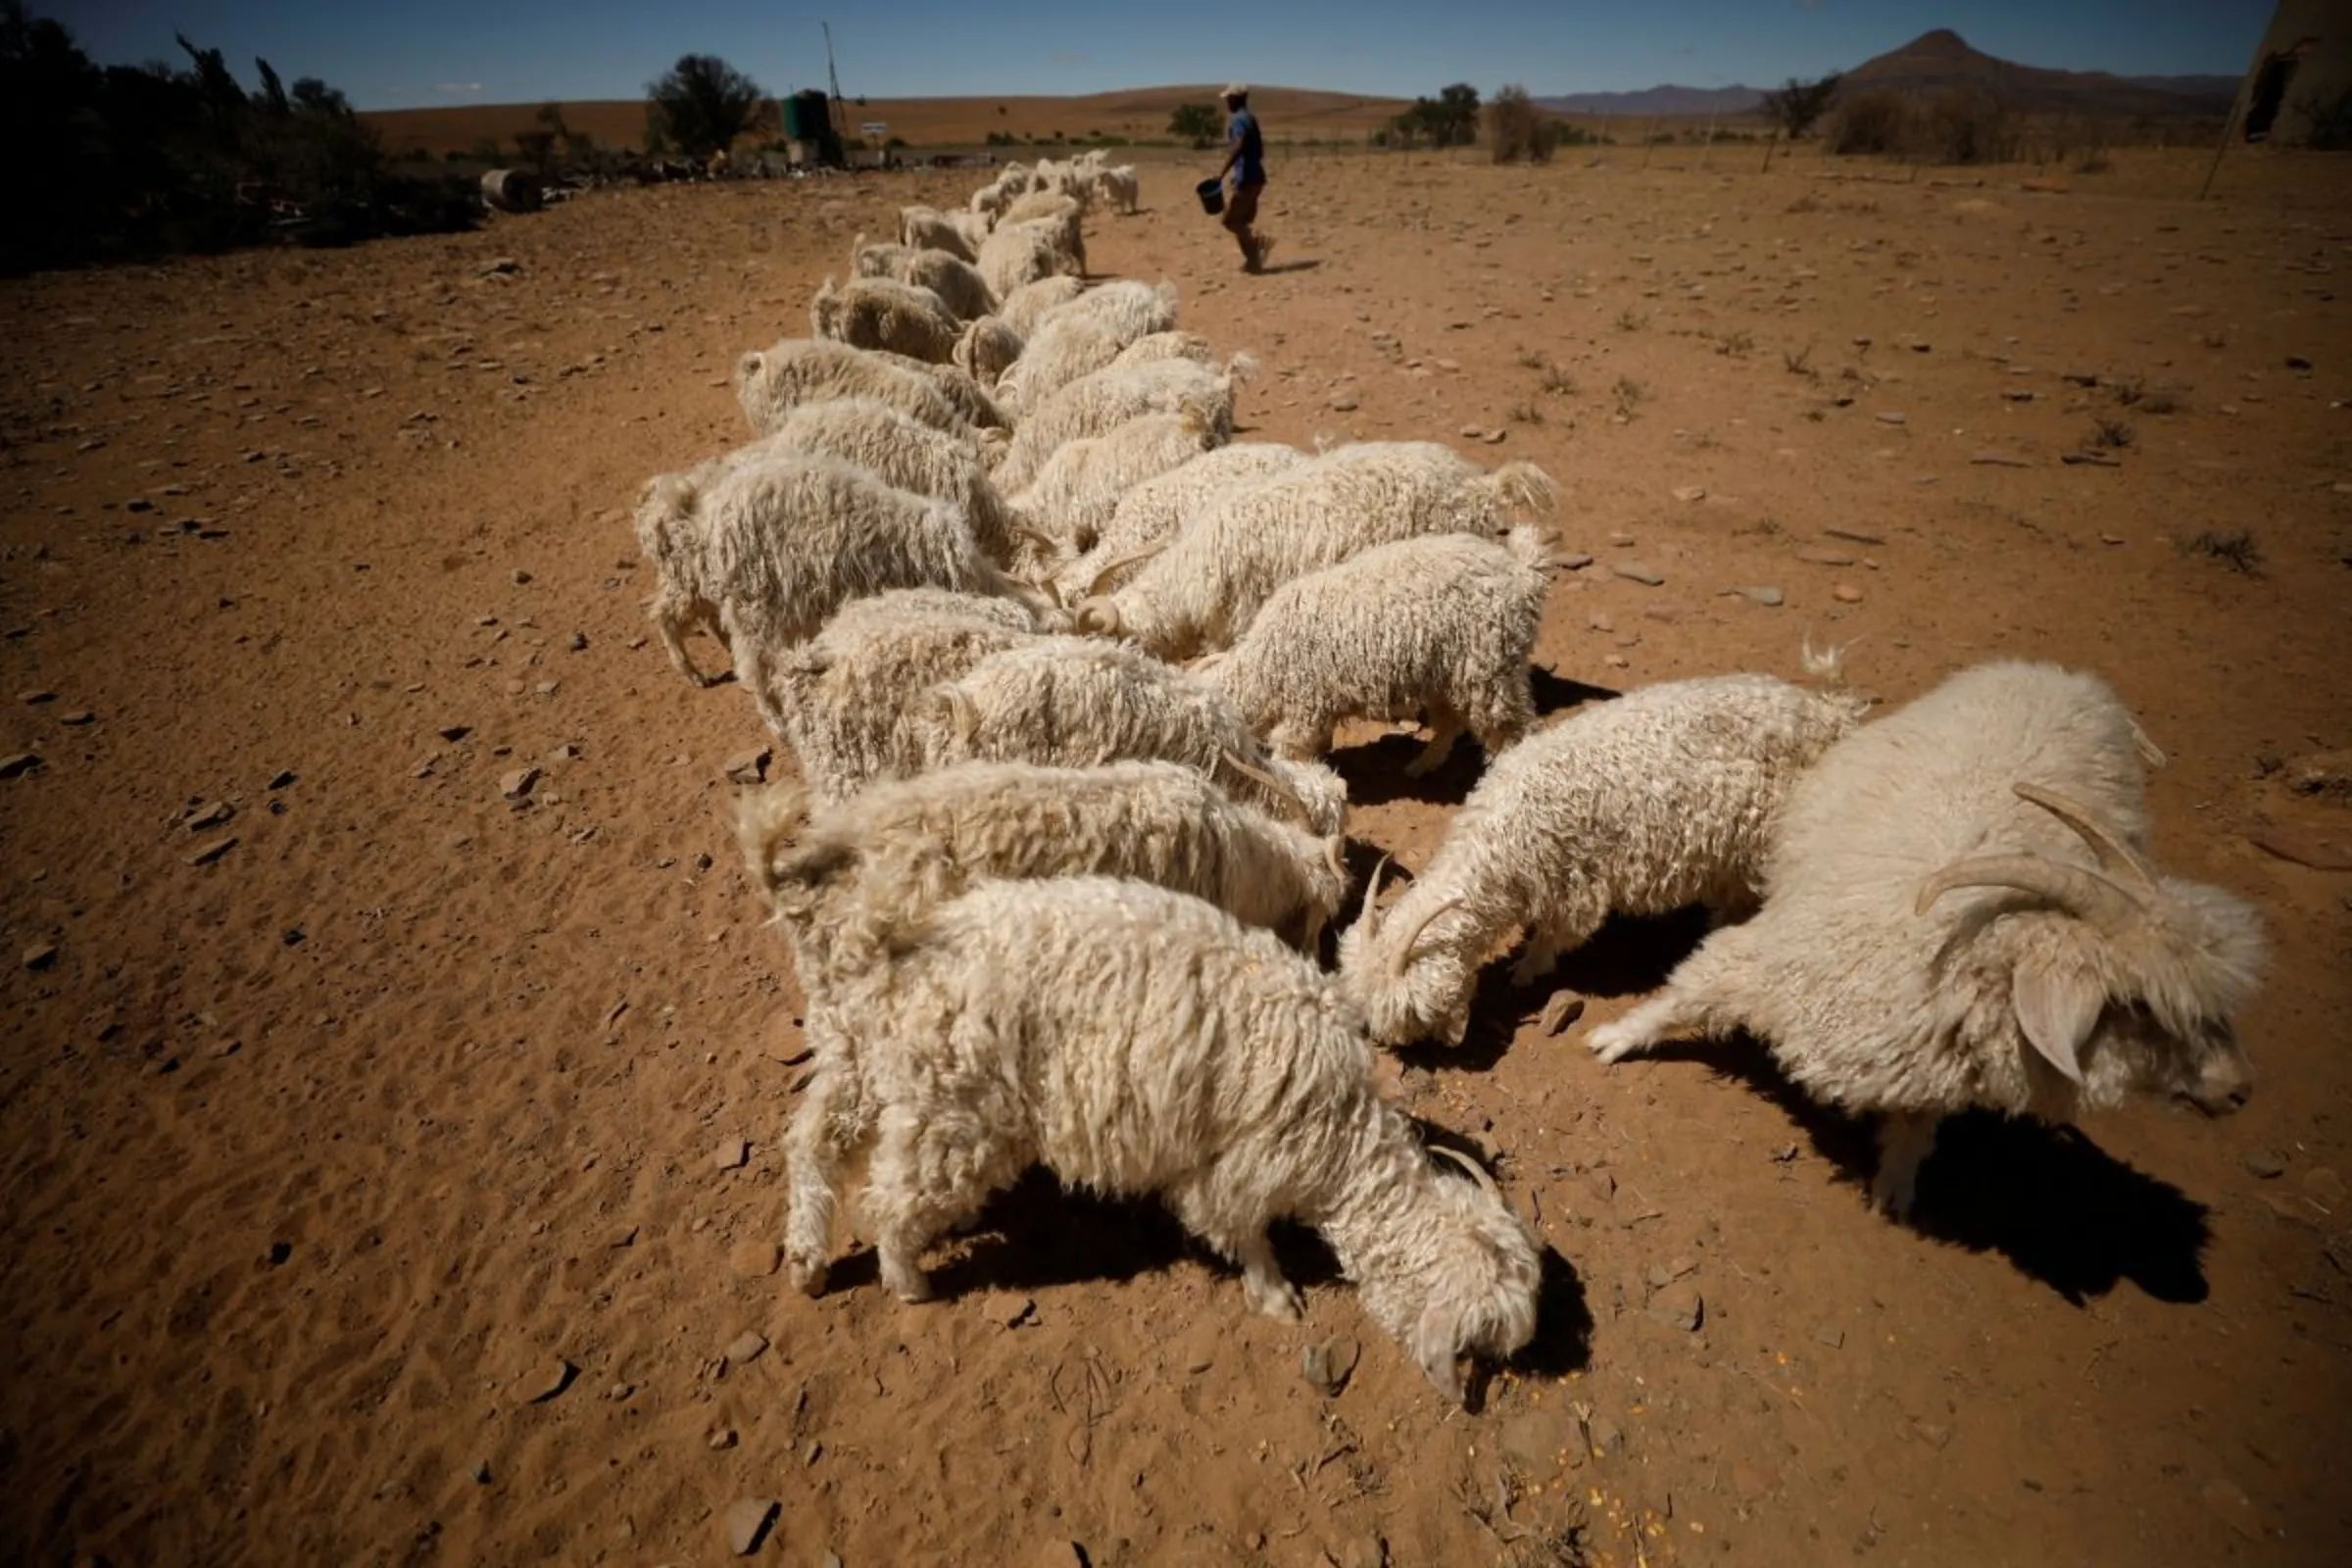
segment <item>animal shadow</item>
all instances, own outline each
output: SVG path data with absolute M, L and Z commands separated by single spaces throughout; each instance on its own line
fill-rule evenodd
M 1488 760 L 1483 749 L 1468 734 L 1460 738 L 1443 765 L 1426 775 L 1412 778 L 1403 771 L 1425 749 L 1425 741 L 1415 734 L 1401 733 L 1331 753 L 1326 760 L 1346 781 L 1350 806 L 1382 805 L 1401 799 L 1455 806 L 1461 803 L 1483 774 Z
M 1064 1188 L 1043 1168 L 1033 1168 L 1011 1187 L 993 1194 L 961 1250 L 930 1272 L 934 1289 L 946 1298 L 983 1288 L 1029 1292 L 1081 1283 L 1130 1280 L 1147 1273 L 1163 1273 L 1182 1258 L 1193 1257 L 1237 1280 L 1239 1272 L 1187 1233 L 1163 1205 L 1148 1200 L 1114 1200 Z M 1299 1227 L 1278 1224 L 1273 1229 L 1274 1248 L 1288 1277 L 1303 1289 L 1338 1279 L 1338 1264 L 1317 1237 Z
M 1511 1358 L 1511 1365 L 1525 1372 L 1556 1378 L 1590 1366 L 1593 1321 L 1583 1283 L 1572 1263 L 1539 1237 L 1541 1272 L 1536 1329 L 1530 1343 Z M 1468 1159 L 1484 1164 L 1477 1150 L 1462 1137 L 1438 1124 L 1416 1116 L 1412 1118 L 1427 1147 L 1447 1149 Z
M 1921 1168 L 1911 1225 L 1925 1236 L 1977 1252 L 1993 1251 L 2078 1306 L 2128 1280 L 2157 1300 L 2191 1305 L 2210 1294 L 2201 1261 L 2210 1237 L 2209 1207 L 2105 1152 L 2079 1128 L 1972 1110 L 1944 1119 L 1934 1152 Z M 1654 1052 L 1655 1058 L 1699 1060 L 1774 1101 L 1806 1132 L 1817 1152 L 1838 1168 L 1842 1179 L 1866 1188 L 1878 1165 L 1876 1122 L 1817 1104 L 1777 1071 L 1760 1046 L 1744 1040 L 1734 1045 L 1677 1045 Z
M 1304 258 L 1263 268 L 1260 275 L 1273 275 L 1316 270 L 1323 264 L 1319 259 Z

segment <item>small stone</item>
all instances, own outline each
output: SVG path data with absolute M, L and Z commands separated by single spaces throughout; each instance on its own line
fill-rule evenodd
M 2036 394 L 2030 388 L 2007 388 L 2002 390 L 2001 397 L 2007 401 L 2020 403 L 2033 402 Z
M 780 1264 L 780 1249 L 775 1243 L 763 1241 L 746 1241 L 736 1245 L 729 1252 L 729 1266 L 733 1273 L 742 1278 L 760 1278 L 773 1275 Z
M 1308 1384 L 1327 1396 L 1336 1396 L 1345 1387 L 1358 1360 L 1361 1347 L 1351 1338 L 1339 1338 L 1315 1343 L 1305 1348 L 1301 1354 L 1302 1371 Z
M 471 732 L 470 726 L 463 724 L 451 724 L 440 727 L 436 732 L 445 742 L 454 743 L 462 740 Z
M 1785 592 L 1778 586 L 1760 585 L 1740 588 L 1736 591 L 1738 595 L 1765 608 L 1780 608 L 1785 602 Z
M 1633 546 L 1636 542 L 1635 536 L 1630 533 L 1619 530 L 1611 532 L 1608 536 L 1608 541 L 1612 546 L 1624 548 Z
M 734 1447 L 740 1439 L 737 1430 L 729 1427 L 720 1427 L 711 1429 L 707 1438 L 707 1446 L 713 1451 L 721 1451 Z
M 1483 435 L 1483 427 L 1473 424 L 1464 424 L 1460 429 L 1459 434 L 1466 439 L 1477 439 Z
M 721 1141 L 714 1152 L 712 1159 L 714 1168 L 724 1171 L 740 1168 L 748 1163 L 750 1146 L 746 1140 L 740 1137 L 729 1137 Z
M 1665 580 L 1663 573 L 1653 566 L 1639 563 L 1617 563 L 1612 565 L 1612 572 L 1618 577 L 1638 583 L 1653 587 L 1662 585 Z
M 78 727 L 93 723 L 96 715 L 93 711 L 86 710 L 77 710 L 59 714 L 59 722 L 66 725 Z
M 35 754 L 24 752 L 0 757 L 0 779 L 17 777 L 34 770 L 40 766 L 41 759 Z
M 533 574 L 527 569 L 517 567 L 512 573 L 512 581 L 518 586 L 526 585 L 532 581 Z
M 1822 531 L 1828 537 L 1863 545 L 1875 546 L 1885 544 L 1884 536 L 1848 527 L 1838 526 L 1825 526 Z
M 767 747 L 740 753 L 729 759 L 724 765 L 724 776 L 732 783 L 743 786 L 753 785 L 764 781 L 772 754 Z
M 1679 502 L 1693 503 L 1704 499 L 1707 494 L 1706 487 L 1697 485 L 1675 487 L 1671 492 L 1673 498 Z
M 1954 1432 L 1948 1425 L 1919 1419 L 1912 1424 L 1913 1433 L 1923 1442 L 1939 1450 L 1949 1446 Z
M 23 951 L 22 961 L 24 968 L 35 971 L 43 970 L 53 966 L 59 952 L 54 944 L 44 942 L 29 946 Z
M 1973 465 L 2016 467 L 2023 468 L 2031 466 L 2029 460 L 2016 454 L 1989 449 L 1973 453 L 1968 461 Z
M 612 1385 L 609 1388 L 606 1396 L 611 1402 L 624 1402 L 633 1396 L 636 1391 L 636 1384 L 621 1382 Z
M 189 832 L 200 832 L 224 824 L 234 813 L 234 808 L 225 802 L 216 801 L 203 807 L 186 821 Z
M 52 691 L 44 689 L 30 689 L 19 692 L 19 700 L 25 705 L 34 706 L 54 702 L 56 694 Z
M 1851 584 L 1841 582 L 1834 585 L 1832 589 L 1832 597 L 1838 602 L 1847 604 L 1859 604 L 1863 597 L 1861 589 Z
M 1622 1451 L 1624 1445 L 1623 1430 L 1612 1420 L 1604 1416 L 1593 1416 L 1586 1422 L 1587 1439 L 1595 1456 L 1603 1456 Z
M 820 1560 L 820 1568 L 845 1568 L 844 1561 L 838 1553 L 828 1550 Z
M 770 1347 L 767 1339 L 756 1331 L 747 1330 L 728 1345 L 724 1352 L 725 1358 L 730 1367 L 741 1367 L 759 1358 Z
M 1333 396 L 1329 401 L 1329 408 L 1336 412 L 1353 412 L 1359 408 L 1359 399 L 1352 393 L 1341 393 Z
M 1591 554 L 1582 552 L 1564 552 L 1553 555 L 1552 564 L 1564 570 L 1578 570 L 1592 564 L 1594 559 Z
M 1500 444 L 1506 440 L 1508 431 L 1500 427 L 1491 427 L 1484 432 L 1480 439 L 1486 444 Z
M 227 836 L 201 847 L 186 857 L 187 863 L 196 866 L 209 865 L 218 860 L 239 842 L 235 836 Z
M 1803 547 L 1794 552 L 1795 559 L 1804 563 L 1836 567 L 1855 565 L 1857 558 L 1847 552 L 1822 547 Z
M 1901 412 L 1883 411 L 1874 416 L 1878 422 L 1891 426 L 1901 426 L 1907 424 L 1907 416 Z
M 1825 1324 L 1814 1328 L 1813 1337 L 1816 1342 L 1832 1348 L 1841 1348 L 1844 1338 L 1844 1331 L 1839 1327 Z
M 2242 1164 L 2249 1173 L 2262 1180 L 2273 1180 L 2282 1175 L 2286 1167 L 2284 1158 L 2273 1150 L 2255 1149 L 2246 1152 L 2241 1157 Z
M 1669 1285 L 1652 1296 L 1644 1311 L 1653 1321 L 1688 1332 L 1694 1332 L 1703 1320 L 1703 1303 L 1699 1293 L 1695 1287 L 1686 1281 Z
M 2287 368 L 2301 370 L 2309 370 L 2313 368 L 2313 362 L 2307 357 L 2300 355 L 2287 355 L 2284 362 Z
M 564 1358 L 558 1356 L 543 1364 L 535 1366 L 519 1383 L 520 1392 L 527 1401 L 536 1403 L 547 1402 L 567 1389 L 578 1370 Z
M 492 1480 L 492 1470 L 489 1461 L 485 1459 L 478 1462 L 471 1473 L 475 1484 L 488 1486 Z
M 2262 1533 L 2251 1498 L 2240 1487 L 2225 1479 L 2217 1478 L 2207 1483 L 2200 1494 L 2205 1505 L 2234 1531 L 2247 1540 L 2260 1540 Z
M 725 1527 L 730 1549 L 736 1556 L 748 1556 L 758 1550 L 780 1512 L 780 1503 L 772 1499 L 745 1498 L 730 1504 L 725 1515 Z
M 1583 1017 L 1586 1006 L 1586 1000 L 1575 993 L 1563 990 L 1557 992 L 1545 1003 L 1539 1019 L 1539 1026 L 1544 1035 L 1554 1038 Z
M 567 640 L 567 646 L 571 652 L 581 652 L 586 650 L 589 645 L 589 640 L 584 631 L 575 630 Z
M 1388 1568 L 1388 1552 L 1386 1541 L 1375 1532 L 1351 1537 L 1341 1544 L 1333 1559 L 1339 1568 Z
M 507 772 L 499 780 L 500 793 L 508 800 L 521 800 L 529 794 L 541 776 L 541 769 L 534 764 Z

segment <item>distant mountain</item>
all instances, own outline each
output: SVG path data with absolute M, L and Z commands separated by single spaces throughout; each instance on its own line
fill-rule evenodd
M 2204 76 L 2125 78 L 2104 73 L 2077 73 L 2025 66 L 1978 52 L 1954 31 L 1938 28 L 1844 73 L 1842 93 L 1882 89 L 1909 96 L 1930 96 L 1956 90 L 1984 93 L 2011 110 L 2040 113 L 2070 113 L 2110 117 L 2209 115 L 2217 119 L 2229 113 L 2239 83 L 2235 77 Z
M 2040 69 L 2002 60 L 1975 50 L 1954 30 L 1938 28 L 1844 73 L 1844 92 L 1881 89 L 1908 96 L 1933 96 L 1957 89 L 1986 93 L 2008 108 L 2027 112 L 2124 117 L 2227 116 L 2238 90 L 2239 78 L 2230 75 L 2132 76 Z M 1584 93 L 1534 98 L 1538 107 L 1563 114 L 1683 117 L 1751 113 L 1761 106 L 1763 91 L 1742 84 L 1711 89 L 1667 84 L 1633 92 Z
M 1638 91 L 1582 93 L 1532 99 L 1536 106 L 1558 113 L 1587 115 L 1664 116 L 1737 115 L 1751 112 L 1762 103 L 1762 91 L 1741 84 L 1713 89 L 1667 84 Z

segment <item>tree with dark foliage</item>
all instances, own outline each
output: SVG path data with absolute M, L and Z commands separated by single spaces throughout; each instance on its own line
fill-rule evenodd
M 683 55 L 667 74 L 647 85 L 649 135 L 700 162 L 741 137 L 772 126 L 777 117 L 776 107 L 758 83 L 714 55 Z
M 1783 88 L 1764 92 L 1761 108 L 1767 117 L 1777 122 L 1791 141 L 1801 139 L 1829 108 L 1841 81 L 1841 74 L 1831 74 L 1810 83 L 1791 76 Z

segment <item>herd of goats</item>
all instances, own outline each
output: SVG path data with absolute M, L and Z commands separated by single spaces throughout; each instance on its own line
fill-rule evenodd
M 1297 1317 L 1267 1228 L 1286 1216 L 1319 1230 L 1369 1312 L 1449 1398 L 1465 1397 L 1464 1357 L 1508 1358 L 1536 1332 L 1540 1244 L 1483 1167 L 1446 1168 L 1375 1083 L 1373 1049 L 1463 1041 L 1483 964 L 1523 938 L 1515 981 L 1530 984 L 1610 918 L 1706 905 L 1716 925 L 1654 997 L 1587 1037 L 1604 1063 L 1672 1040 L 1751 1034 L 1814 1100 L 1882 1119 L 1874 1202 L 1902 1217 L 1941 1117 L 1974 1106 L 2061 1122 L 2137 1091 L 2181 1096 L 2217 1115 L 2243 1102 L 2253 1078 L 2230 1022 L 2257 987 L 2266 945 L 2254 910 L 2221 890 L 2165 876 L 2148 858 L 2143 773 L 2163 758 L 2103 681 L 2041 662 L 1986 662 L 1874 719 L 1829 659 L 1807 659 L 1804 683 L 1743 673 L 1648 685 L 1537 728 L 1529 664 L 1549 583 L 1548 477 L 1525 462 L 1488 472 L 1436 442 L 1232 443 L 1235 389 L 1251 368 L 1178 327 L 1172 287 L 1086 279 L 1081 218 L 1134 207 L 1134 174 L 1085 160 L 1008 167 L 961 212 L 906 208 L 898 244 L 856 244 L 851 278 L 818 294 L 809 336 L 743 356 L 735 379 L 754 443 L 645 486 L 636 531 L 658 580 L 650 614 L 676 667 L 705 686 L 685 639 L 708 629 L 799 772 L 743 799 L 743 850 L 794 949 L 814 1070 L 788 1136 L 787 1269 L 805 1289 L 823 1288 L 839 1186 L 860 1157 L 882 1282 L 907 1301 L 925 1298 L 924 1249 L 1034 1164 L 1100 1194 L 1155 1197 L 1239 1270 L 1253 1307 Z M 1345 780 L 1324 761 L 1341 723 L 1427 721 L 1422 776 L 1469 731 L 1488 765 L 1428 863 L 1382 908 L 1383 861 L 1326 969 L 1324 932 L 1348 899 Z

